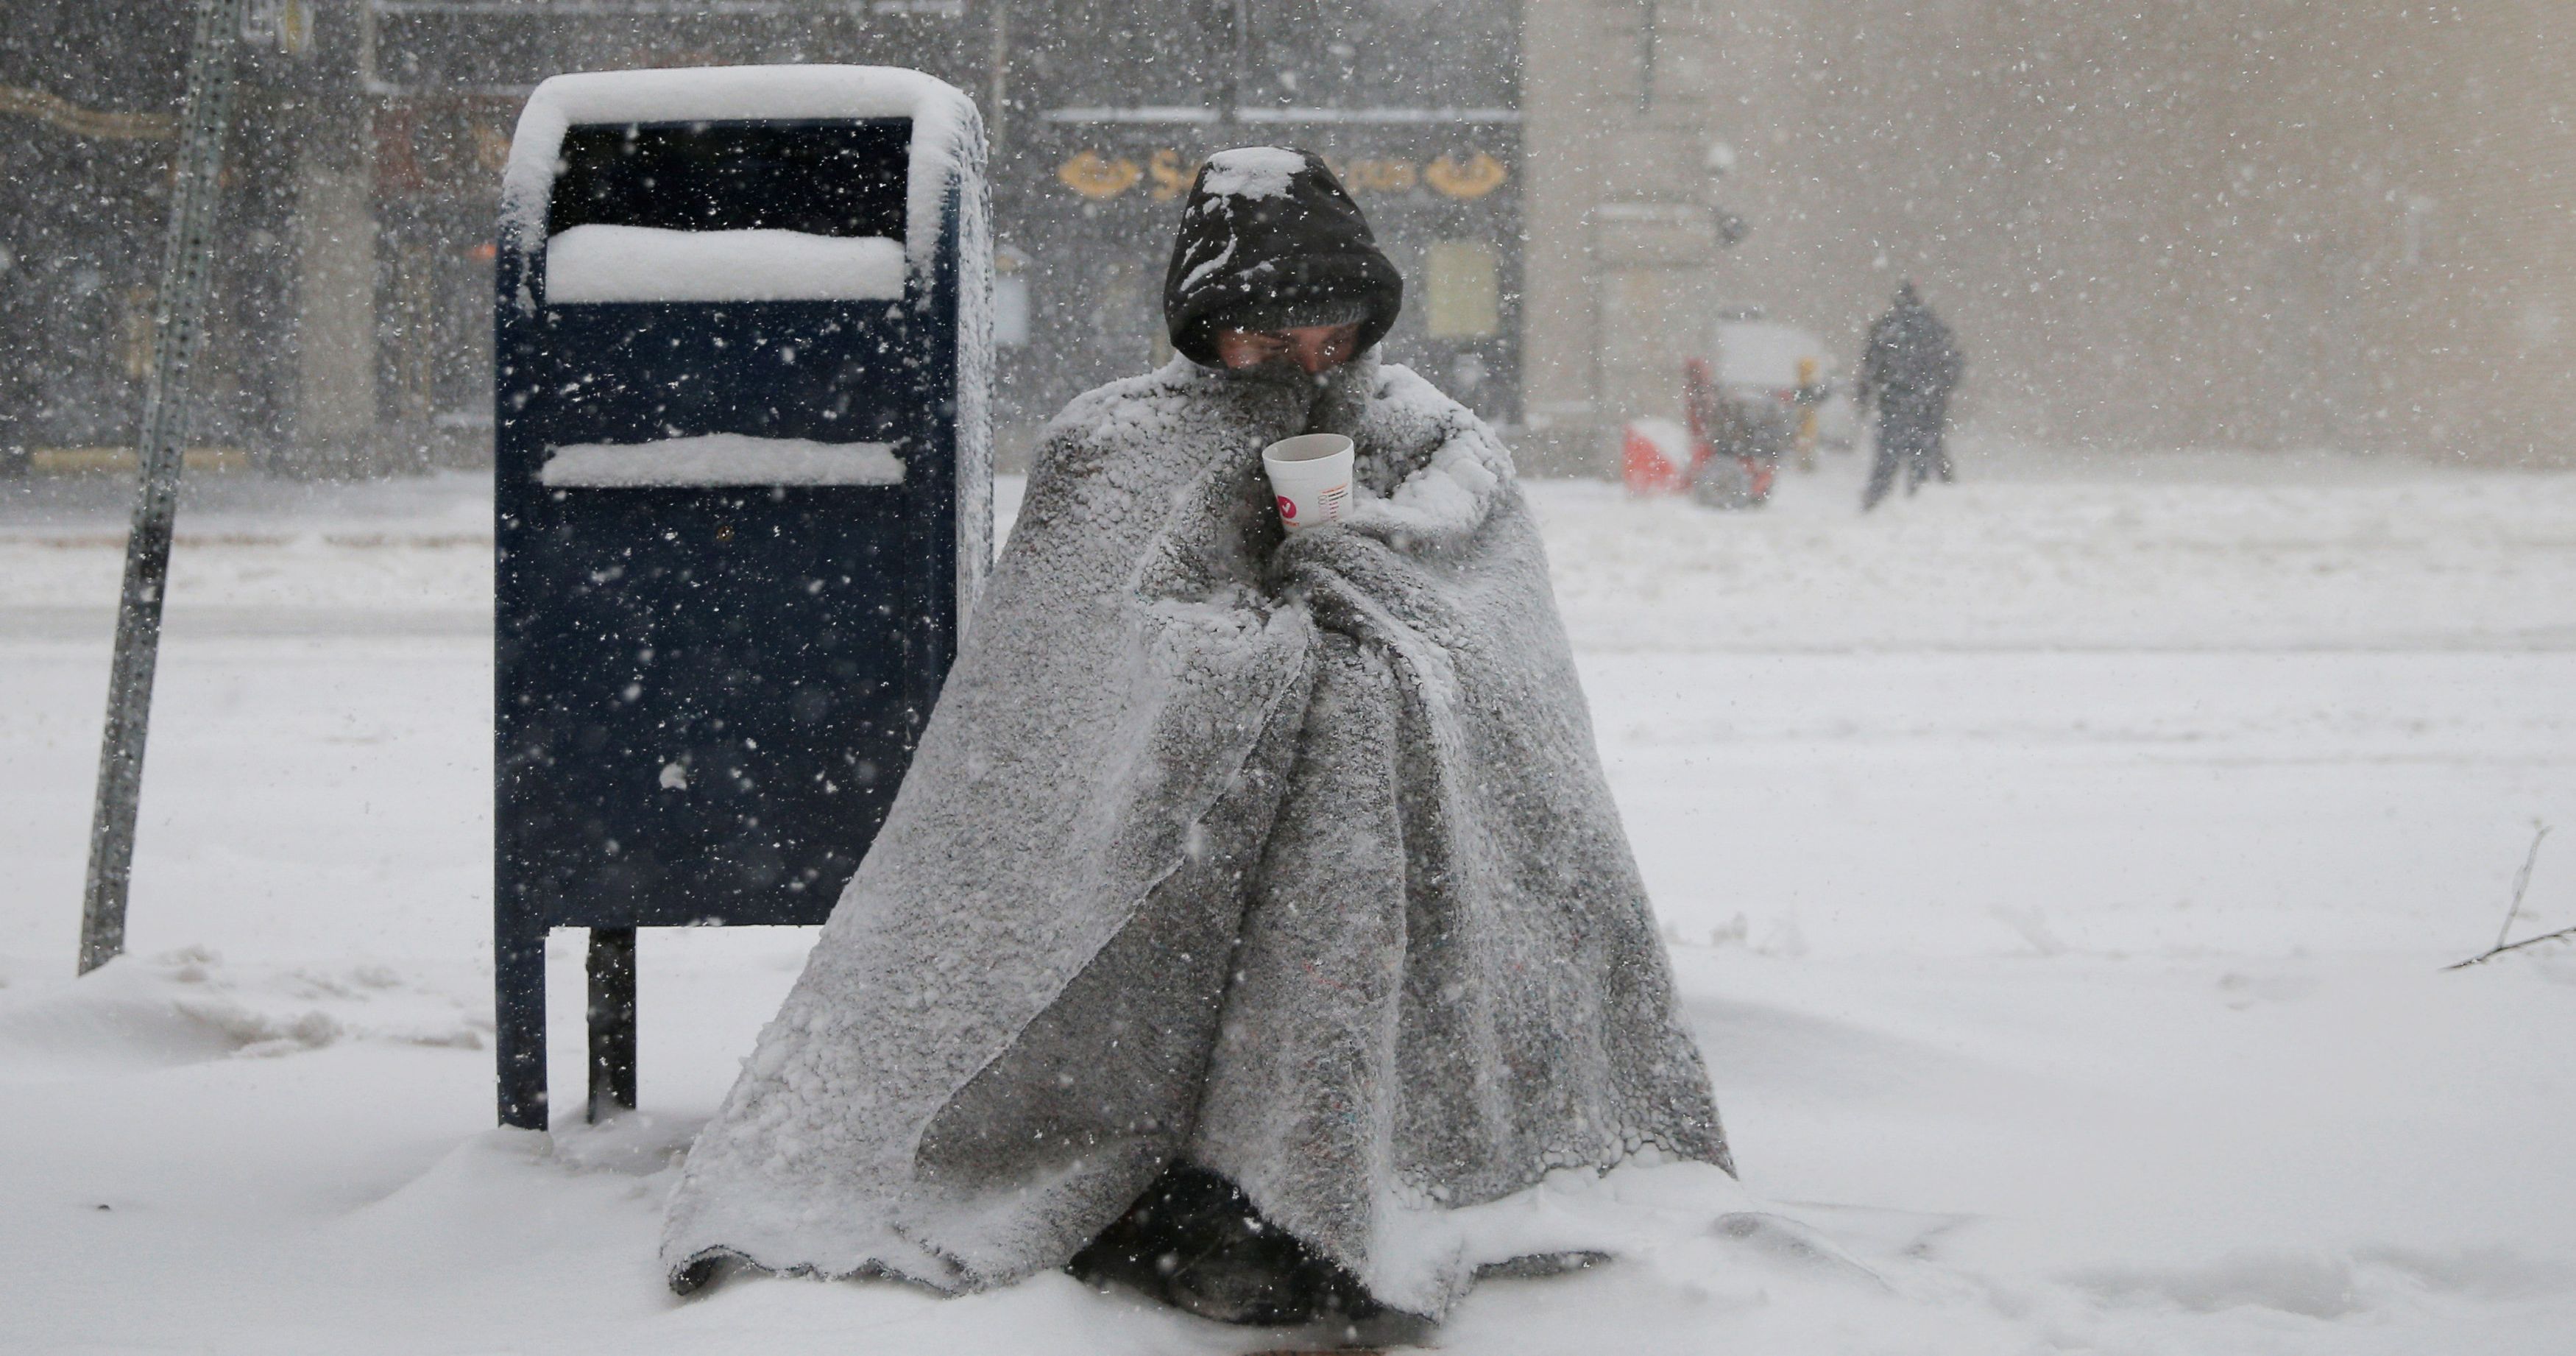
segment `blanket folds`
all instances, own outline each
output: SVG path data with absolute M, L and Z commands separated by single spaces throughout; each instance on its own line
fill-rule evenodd
M 1083 396 L 1048 431 L 1014 529 L 888 821 L 734 1088 L 691 1152 L 665 1224 L 664 1263 L 731 1255 L 779 1272 L 893 1275 L 952 1292 L 1003 1284 L 1063 1264 L 1177 1157 L 1226 1173 L 1263 1211 L 1401 1310 L 1438 1318 L 1483 1268 L 1513 1260 L 1452 1223 L 1454 1211 L 1527 1191 L 1552 1170 L 1599 1171 L 1638 1155 L 1729 1165 L 1704 1066 L 1679 1020 L 1654 922 L 1602 775 L 1536 531 L 1502 448 L 1478 420 L 1405 369 L 1362 358 L 1316 383 L 1294 372 L 1212 373 L 1185 360 Z M 1259 466 L 1260 447 L 1303 430 L 1353 436 L 1365 490 L 1342 525 L 1282 537 Z

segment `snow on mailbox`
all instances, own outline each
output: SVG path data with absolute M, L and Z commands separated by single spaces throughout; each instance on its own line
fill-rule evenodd
M 536 88 L 520 120 L 504 184 L 497 273 L 496 979 L 501 1122 L 547 1124 L 543 949 L 550 927 L 590 928 L 591 1112 L 633 1103 L 633 930 L 639 926 L 821 923 L 883 819 L 954 653 L 961 621 L 990 555 L 988 235 L 981 120 L 964 94 L 917 71 L 796 65 L 560 75 Z

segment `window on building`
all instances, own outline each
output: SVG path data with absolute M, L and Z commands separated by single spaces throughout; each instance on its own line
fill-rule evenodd
M 1500 278 L 1498 253 L 1491 244 L 1470 240 L 1444 240 L 1429 246 L 1427 264 L 1428 305 L 1427 330 L 1433 339 L 1469 339 L 1493 336 L 1500 329 Z

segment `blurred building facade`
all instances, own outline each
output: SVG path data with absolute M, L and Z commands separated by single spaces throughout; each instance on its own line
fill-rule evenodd
M 999 411 L 1025 429 L 1077 390 L 1160 359 L 1160 268 L 1189 173 L 1210 149 L 1255 140 L 1308 144 L 1335 161 L 1404 269 L 1412 292 L 1390 350 L 1506 425 L 1533 471 L 1606 472 L 1623 419 L 1679 413 L 1681 359 L 1705 349 L 1715 320 L 1754 311 L 1822 334 L 1849 354 L 1899 279 L 1912 277 L 1958 328 L 1972 359 L 1964 411 L 1988 435 L 2111 448 L 2193 445 L 2390 449 L 2497 463 L 2576 461 L 2576 19 L 2538 0 L 2465 7 L 2258 0 L 2141 9 L 2094 0 L 1792 0 L 1755 6 L 1692 0 L 253 0 L 244 30 L 245 88 L 226 183 L 227 234 L 199 440 L 315 473 L 477 459 L 487 446 L 491 218 L 515 110 L 535 80 L 564 69 L 843 60 L 920 66 L 974 92 L 991 122 L 1003 300 Z M 149 357 L 173 114 L 189 21 L 186 0 L 15 0 L 0 49 L 0 447 L 114 447 L 129 443 Z
M 1966 416 L 1988 435 L 2114 449 L 2195 446 L 2380 450 L 2502 464 L 2576 464 L 2576 46 L 2576 9 L 2526 0 L 2469 6 L 2252 0 L 2140 7 L 2095 0 L 1844 0 L 1705 8 L 1692 37 L 1708 55 L 1706 129 L 1735 153 L 1722 196 L 1754 226 L 1744 243 L 1713 258 L 1708 285 L 1726 306 L 1750 306 L 1842 341 L 1854 360 L 1862 327 L 1907 276 L 1956 324 L 1971 357 Z
M 1499 424 L 1519 422 L 1522 253 L 1518 27 L 1514 0 L 1391 0 L 1277 5 L 1221 0 L 255 0 L 244 30 L 244 90 L 226 177 L 227 294 L 214 313 L 199 442 L 242 448 L 250 460 L 318 473 L 476 460 L 489 449 L 492 244 L 499 178 L 517 111 L 536 82 L 556 72 L 627 67 L 836 61 L 918 67 L 966 88 L 987 109 L 1001 266 L 999 413 L 1026 432 L 1082 389 L 1169 358 L 1160 319 L 1162 269 L 1196 164 L 1222 146 L 1276 140 L 1313 147 L 1337 165 L 1413 288 L 1389 351 L 1433 374 Z M 173 118 L 190 15 L 187 0 L 27 0 L 0 38 L 0 113 L 38 149 L 0 151 L 0 203 L 20 214 L 0 341 L 11 377 L 0 445 L 107 451 L 128 443 L 141 400 Z

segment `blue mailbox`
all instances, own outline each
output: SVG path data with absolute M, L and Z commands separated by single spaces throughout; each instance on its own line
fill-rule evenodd
M 551 927 L 590 928 L 590 1115 L 634 1102 L 634 928 L 823 922 L 884 817 L 954 654 L 961 623 L 991 553 L 989 240 L 980 119 L 964 94 L 920 72 L 794 65 L 561 75 L 538 86 L 520 119 L 505 181 L 497 267 L 495 972 L 500 1122 L 547 1125 L 544 944 Z

